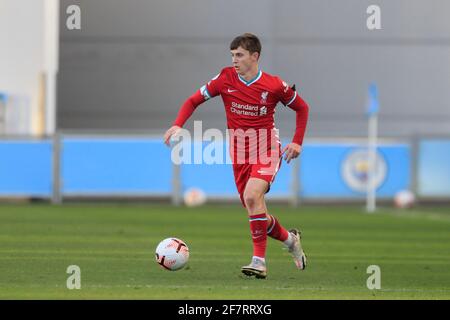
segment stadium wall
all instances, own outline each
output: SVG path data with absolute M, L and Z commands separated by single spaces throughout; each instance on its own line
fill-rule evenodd
M 231 164 L 181 164 L 177 171 L 171 161 L 171 151 L 157 139 L 147 136 L 82 136 L 62 135 L 58 142 L 60 146 L 55 158 L 55 140 L 2 139 L 0 145 L 0 197 L 25 197 L 50 199 L 59 193 L 62 199 L 77 197 L 107 197 L 175 198 L 174 192 L 181 193 L 193 187 L 202 189 L 210 199 L 237 199 Z M 365 143 L 354 139 L 345 139 L 329 141 L 319 139 L 304 145 L 302 156 L 289 165 L 283 163 L 268 198 L 287 200 L 297 199 L 304 200 L 363 200 L 365 195 L 364 189 L 367 170 Z M 450 138 L 426 138 L 418 141 L 418 164 L 412 161 L 414 154 L 411 143 L 392 141 L 381 141 L 378 150 L 378 164 L 376 174 L 378 183 L 377 194 L 379 198 L 391 199 L 398 191 L 415 187 L 418 195 L 422 199 L 449 198 L 450 161 L 447 156 L 450 152 Z M 218 145 L 224 155 L 228 154 L 226 146 Z M 208 144 L 200 142 L 203 153 Z M 179 182 L 180 188 L 176 190 L 174 182 Z M 57 161 L 59 170 L 53 171 Z
M 364 137 L 368 128 L 364 116 L 368 84 L 372 82 L 378 83 L 380 102 L 379 134 L 384 137 L 410 137 L 415 134 L 450 134 L 450 65 L 447 60 L 450 55 L 450 0 L 377 0 L 381 10 L 381 30 L 369 31 L 366 26 L 367 8 L 374 1 L 366 0 L 342 0 L 338 1 L 294 0 L 273 1 L 169 0 L 160 1 L 132 0 L 127 1 L 111 0 L 84 1 L 62 0 L 61 5 L 61 22 L 58 125 L 60 129 L 86 129 L 123 130 L 142 129 L 163 132 L 171 123 L 184 99 L 218 73 L 222 67 L 230 64 L 229 44 L 234 36 L 249 31 L 259 34 L 263 43 L 261 66 L 267 72 L 280 75 L 288 82 L 297 84 L 298 91 L 311 106 L 310 120 L 306 138 L 340 136 Z M 192 119 L 203 120 L 205 128 L 225 129 L 225 117 L 221 100 L 217 98 L 198 108 Z M 290 137 L 295 124 L 290 109 L 279 108 L 276 122 L 283 137 Z M 68 30 L 65 26 L 65 8 L 71 4 L 79 4 L 81 8 L 81 30 Z

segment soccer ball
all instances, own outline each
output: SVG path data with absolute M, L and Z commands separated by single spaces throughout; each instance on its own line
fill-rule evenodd
M 157 263 L 162 267 L 167 270 L 174 271 L 181 269 L 186 265 L 189 259 L 189 249 L 183 240 L 175 238 L 168 238 L 161 241 L 158 245 L 156 249 L 155 256 Z
M 405 208 L 410 208 L 414 205 L 415 201 L 415 196 L 411 191 L 407 190 L 402 190 L 395 194 L 394 201 L 394 203 L 395 207 L 404 209 Z
M 196 188 L 189 188 L 184 194 L 184 202 L 186 206 L 191 207 L 203 205 L 206 201 L 206 196 L 204 192 L 200 189 Z

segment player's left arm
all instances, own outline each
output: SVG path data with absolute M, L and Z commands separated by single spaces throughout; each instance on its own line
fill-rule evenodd
M 283 87 L 281 101 L 288 107 L 296 112 L 296 127 L 295 131 L 294 136 L 291 143 L 287 144 L 282 150 L 282 154 L 284 154 L 284 159 L 289 163 L 293 159 L 297 158 L 301 154 L 303 140 L 305 133 L 308 117 L 309 111 L 309 107 L 307 103 L 299 96 L 295 89 L 295 85 L 292 87 L 287 86 L 287 84 L 283 83 Z

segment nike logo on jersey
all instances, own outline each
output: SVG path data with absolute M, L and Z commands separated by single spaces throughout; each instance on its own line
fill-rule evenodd
M 228 88 L 228 93 L 230 93 L 238 91 L 239 90 L 233 90 Z

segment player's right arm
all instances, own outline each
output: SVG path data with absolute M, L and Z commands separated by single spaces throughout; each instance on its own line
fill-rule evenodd
M 199 105 L 206 101 L 202 94 L 201 95 L 200 90 L 198 90 L 184 102 L 179 111 L 177 117 L 173 123 L 171 128 L 167 130 L 164 136 L 164 141 L 166 145 L 170 146 L 170 138 L 178 132 L 195 110 Z
M 210 81 L 199 89 L 184 102 L 179 111 L 177 117 L 173 123 L 171 128 L 167 130 L 164 136 L 164 141 L 166 145 L 170 146 L 170 138 L 180 130 L 199 105 L 208 100 L 220 94 L 221 88 L 223 84 L 223 76 L 224 72 L 223 71 L 217 75 Z

